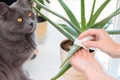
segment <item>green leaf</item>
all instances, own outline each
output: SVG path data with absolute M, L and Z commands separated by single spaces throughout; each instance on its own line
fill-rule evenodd
M 72 56 L 80 47 L 80 46 L 74 44 L 70 50 L 66 58 L 65 59 L 62 63 L 60 67 L 63 67 L 65 63 L 66 65 L 66 61 L 67 63 L 68 61 Z
M 87 26 L 90 26 L 95 23 L 96 20 L 99 16 L 103 10 L 111 0 L 106 0 L 99 8 L 95 13 L 92 18 L 93 19 L 89 21 L 89 25 Z
M 63 1 L 64 0 L 58 0 L 61 5 L 64 9 L 71 22 L 72 23 L 76 26 L 73 27 L 76 29 L 78 29 L 78 32 L 80 30 L 80 26 L 77 20 L 72 12 L 68 7 Z
M 107 29 L 112 23 L 112 20 L 111 20 L 107 22 L 103 28 L 103 29 Z
M 37 0 L 41 3 L 44 4 L 44 1 L 42 0 Z
M 112 14 L 100 21 L 89 27 L 92 28 L 103 28 L 108 21 L 110 21 L 110 19 L 119 14 L 120 14 L 120 8 L 117 9 L 117 10 L 112 13 Z
M 116 34 L 120 34 L 120 30 L 107 30 L 108 34 L 113 34 L 111 35 Z
M 48 3 L 50 3 L 50 1 L 49 0 L 38 0 L 41 4 L 45 5 L 45 1 Z M 42 8 L 38 5 L 35 6 L 40 10 Z M 38 13 L 37 12 L 37 14 L 38 14 Z
M 48 0 L 38 0 L 40 3 L 45 4 L 45 2 L 50 3 L 50 1 Z
M 49 22 L 57 29 L 65 36 L 72 41 L 73 41 L 77 38 L 76 37 L 72 35 L 59 25 L 54 22 L 44 15 L 45 14 L 40 13 L 38 9 L 36 8 L 34 8 L 41 16 Z
M 77 29 L 74 27 L 76 26 L 64 17 L 57 13 L 51 10 L 47 7 L 42 4 L 38 1 L 36 0 L 32 0 L 32 1 L 37 3 L 39 6 L 40 7 L 47 11 L 60 18 L 66 22 L 71 26 L 76 29 L 76 31 L 79 33 L 81 32 L 80 29 Z
M 55 80 L 64 74 L 71 66 L 70 62 L 69 64 L 68 62 L 58 73 L 50 80 Z
M 50 1 L 48 0 L 45 1 L 48 3 L 50 3 Z
M 68 25 L 64 24 L 58 24 L 62 27 L 68 32 L 72 35 L 76 37 L 77 38 L 80 34 L 81 33 L 77 33 L 75 29 Z
M 57 29 L 59 30 L 57 31 L 59 31 L 66 37 L 70 40 L 73 41 L 76 39 L 76 36 L 75 36 L 70 33 L 65 29 L 64 30 L 63 26 L 61 26 L 53 22 L 53 21 L 46 17 L 41 13 L 41 16 L 47 20 L 49 22 Z
M 89 28 L 90 25 L 92 20 L 95 7 L 96 1 L 97 0 L 94 0 L 93 3 L 91 12 L 90 17 L 90 18 L 87 24 L 87 28 Z
M 86 28 L 86 23 L 85 14 L 85 10 L 84 6 L 85 8 L 84 4 L 84 0 L 81 0 L 81 20 L 82 30 L 83 32 Z

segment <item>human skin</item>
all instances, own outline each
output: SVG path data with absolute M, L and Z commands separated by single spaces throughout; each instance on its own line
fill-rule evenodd
M 120 57 L 120 44 L 116 43 L 108 34 L 104 29 L 90 29 L 86 31 L 80 34 L 81 35 L 77 38 L 80 39 L 81 39 L 88 36 L 92 36 L 94 39 L 93 40 L 84 42 L 83 45 L 87 48 L 88 48 L 92 47 L 97 48 L 111 56 L 111 57 L 118 58 Z
M 90 54 L 87 50 L 81 49 L 73 55 L 70 60 L 71 65 L 78 71 L 85 75 L 87 78 L 87 80 L 117 80 L 113 78 L 107 74 L 103 71 L 100 65 L 91 53 Z

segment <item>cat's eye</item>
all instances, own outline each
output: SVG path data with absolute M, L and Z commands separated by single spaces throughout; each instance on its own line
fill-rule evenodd
M 23 18 L 19 17 L 18 19 L 17 17 L 17 20 L 20 24 L 23 20 Z
M 32 12 L 29 12 L 28 15 L 30 18 L 32 16 Z

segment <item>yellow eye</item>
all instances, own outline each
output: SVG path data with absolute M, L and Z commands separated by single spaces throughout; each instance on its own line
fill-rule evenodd
M 29 11 L 28 16 L 31 17 L 32 15 L 31 11 L 30 13 Z
M 19 17 L 18 19 L 17 17 L 17 20 L 20 24 L 23 20 L 23 18 Z

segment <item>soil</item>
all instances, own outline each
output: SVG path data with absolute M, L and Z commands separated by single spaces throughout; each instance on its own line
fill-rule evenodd
M 73 44 L 73 42 L 69 40 L 66 40 L 61 43 L 61 48 L 68 52 Z
M 66 40 L 61 43 L 61 48 L 66 51 L 68 52 L 71 48 L 73 44 L 73 42 L 69 40 Z M 90 50 L 89 48 L 89 52 L 92 53 L 95 51 L 91 49 Z
M 37 16 L 37 19 L 38 23 L 47 21 L 41 16 Z

